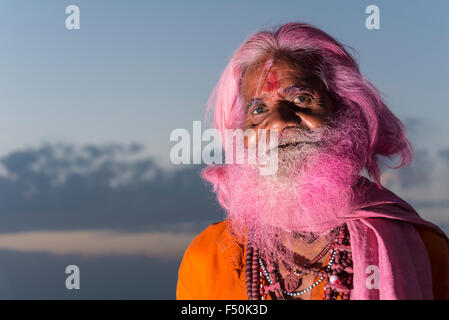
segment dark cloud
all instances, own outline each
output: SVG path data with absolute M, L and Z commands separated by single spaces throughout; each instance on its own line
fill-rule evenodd
M 429 134 L 435 132 L 435 126 L 430 123 L 426 120 L 422 118 L 410 117 L 406 117 L 402 120 L 405 127 L 407 136 L 412 143 L 413 144 L 420 144 L 424 143 L 429 138 Z
M 441 150 L 440 150 L 438 154 L 439 154 L 440 158 L 442 158 L 448 165 L 449 163 L 449 148 Z
M 423 186 L 427 186 L 431 181 L 431 175 L 432 161 L 427 150 L 416 150 L 414 154 L 413 164 L 409 167 L 398 170 L 398 176 L 401 188 L 406 189 L 417 186 L 418 185 Z
M 168 171 L 161 168 L 149 157 L 138 157 L 144 148 L 136 143 L 128 146 L 116 144 L 100 146 L 90 145 L 80 148 L 69 145 L 59 144 L 14 152 L 2 158 L 0 162 L 8 173 L 8 177 L 0 177 L 0 232 L 10 232 L 22 230 L 49 230 L 98 228 L 128 230 L 158 230 L 175 224 L 198 225 L 197 231 L 201 229 L 207 221 L 219 221 L 223 215 L 209 189 L 199 177 L 200 166 L 189 166 L 180 170 Z
M 431 124 L 427 121 L 423 119 L 414 117 L 404 117 L 403 122 L 406 131 L 406 135 L 411 142 L 414 148 L 413 161 L 410 167 L 398 169 L 392 169 L 397 163 L 398 158 L 396 156 L 392 159 L 380 158 L 380 164 L 381 170 L 386 172 L 395 178 L 390 180 L 387 185 L 388 186 L 392 184 L 403 189 L 409 189 L 417 186 L 426 187 L 431 183 L 431 171 L 434 166 L 434 160 L 429 153 L 427 146 L 422 144 L 429 137 L 429 128 L 432 128 Z
M 430 171 L 434 168 L 434 163 L 427 150 L 421 149 L 416 151 L 415 149 L 413 161 L 410 167 L 406 167 L 398 169 L 393 169 L 396 160 L 391 161 L 388 159 L 381 159 L 381 170 L 392 177 L 386 182 L 386 186 L 390 187 L 394 186 L 404 190 L 419 186 L 420 187 L 425 187 L 432 183 L 431 179 L 432 172 Z

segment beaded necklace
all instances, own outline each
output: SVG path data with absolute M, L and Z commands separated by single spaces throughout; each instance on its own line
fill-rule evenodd
M 284 266 L 290 274 L 287 275 L 284 280 L 284 286 L 286 290 L 290 293 L 296 291 L 302 284 L 303 279 L 302 278 L 304 274 L 312 273 L 313 275 L 317 275 L 314 270 L 309 270 L 312 266 L 323 258 L 327 253 L 331 249 L 333 241 L 332 242 L 333 236 L 329 237 L 331 238 L 327 245 L 311 260 L 303 266 L 296 266 L 293 269 L 285 260 L 281 258 L 280 261 Z M 291 254 L 295 255 L 295 253 L 289 250 Z
M 305 289 L 298 292 L 289 292 L 284 289 L 281 289 L 283 293 L 293 297 L 294 296 L 296 296 L 301 295 L 309 291 L 323 281 L 330 270 L 335 258 L 335 252 L 336 251 L 332 250 L 332 257 L 329 262 L 326 269 L 327 273 L 321 273 L 319 274 L 323 274 L 318 281 L 311 285 Z M 259 263 L 267 280 L 270 284 L 270 285 L 274 285 L 261 259 L 259 257 Z M 314 271 L 310 270 L 310 273 L 316 275 L 318 274 L 314 274 Z M 306 270 L 305 267 L 304 270 Z
M 295 274 L 298 271 L 305 274 L 310 273 L 316 276 L 320 274 L 320 279 L 308 287 L 298 292 L 290 292 L 294 290 L 288 290 L 282 289 L 283 293 L 293 297 L 298 296 L 310 291 L 316 286 L 322 282 L 328 275 L 334 261 L 336 252 L 333 248 L 331 251 L 331 258 L 327 265 L 325 273 L 319 272 L 314 271 L 305 267 L 297 267 L 302 270 L 295 270 Z M 274 284 L 270 277 L 263 263 L 261 258 L 259 256 L 259 263 L 262 269 L 264 275 L 271 286 Z M 322 257 L 322 252 L 329 246 L 327 245 L 318 255 L 318 256 L 313 259 L 316 263 L 318 257 Z M 334 242 L 337 242 L 337 237 L 336 235 Z M 310 262 L 306 265 L 313 265 Z
M 339 227 L 334 241 L 332 241 L 331 252 L 328 263 L 324 271 L 316 271 L 306 267 L 313 264 L 309 262 L 305 267 L 297 266 L 295 272 L 296 276 L 301 277 L 305 274 L 310 274 L 321 277 L 317 281 L 310 286 L 298 292 L 292 292 L 281 287 L 280 282 L 280 278 L 277 272 L 277 265 L 274 261 L 268 261 L 266 267 L 260 256 L 259 250 L 249 243 L 247 244 L 246 265 L 246 273 L 245 271 L 248 300 L 264 300 L 264 296 L 270 292 L 274 293 L 276 299 L 284 300 L 286 296 L 293 297 L 303 294 L 311 290 L 327 278 L 323 294 L 323 299 L 328 300 L 334 300 L 340 298 L 346 301 L 350 296 L 350 289 L 352 286 L 352 256 L 351 252 L 349 232 L 345 224 Z M 320 260 L 328 251 L 329 243 L 311 262 Z M 264 285 L 265 279 L 268 284 Z

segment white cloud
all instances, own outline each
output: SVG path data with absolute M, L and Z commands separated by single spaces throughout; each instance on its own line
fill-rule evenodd
M 84 146 L 69 145 L 61 144 L 52 144 L 44 146 L 46 152 L 39 155 L 28 167 L 31 172 L 45 175 L 51 178 L 51 185 L 55 187 L 62 185 L 66 183 L 70 175 L 77 175 L 88 176 L 106 168 L 110 173 L 109 186 L 112 188 L 123 187 L 144 181 L 150 181 L 154 179 L 158 170 L 166 170 L 156 163 L 155 159 L 151 158 L 145 148 L 138 145 L 132 146 L 116 144 L 94 146 L 90 145 Z M 149 160 L 155 161 L 154 165 L 144 171 L 139 165 Z M 0 176 L 6 176 L 6 168 L 0 166 Z M 35 150 L 41 152 L 42 148 Z
M 14 181 L 18 178 L 16 176 L 9 172 L 7 168 L 0 162 L 0 179 L 1 177 Z
M 433 201 L 435 202 L 447 200 L 449 195 L 449 169 L 445 161 L 439 156 L 437 152 L 428 152 L 426 161 L 415 161 L 412 165 L 413 172 L 407 171 L 409 169 L 403 169 L 395 170 L 389 169 L 384 172 L 381 177 L 382 184 L 401 197 L 405 200 L 410 200 L 415 202 L 422 201 Z
M 126 233 L 113 231 L 97 230 L 74 230 L 70 231 L 37 231 L 0 234 L 0 249 L 4 249 L 23 252 L 42 252 L 59 255 L 76 254 L 85 256 L 114 255 L 145 255 L 150 257 L 165 258 L 174 258 L 181 257 L 190 242 L 195 237 L 196 233 L 149 232 L 143 233 Z

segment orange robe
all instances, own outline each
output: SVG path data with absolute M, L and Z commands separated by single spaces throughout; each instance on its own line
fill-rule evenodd
M 185 252 L 179 269 L 176 296 L 177 300 L 247 300 L 245 277 L 245 264 L 246 248 L 231 235 L 227 227 L 228 221 L 224 220 L 211 225 L 201 232 L 191 243 Z M 432 280 L 434 299 L 449 299 L 449 250 L 445 239 L 440 235 L 426 228 L 417 227 L 425 245 L 429 256 L 432 274 Z M 311 299 L 316 300 L 322 300 L 324 281 L 313 289 Z M 265 299 L 271 299 L 269 295 L 264 295 Z

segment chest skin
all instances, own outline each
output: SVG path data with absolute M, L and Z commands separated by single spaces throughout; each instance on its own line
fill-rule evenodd
M 311 243 L 308 243 L 302 239 L 296 239 L 289 235 L 284 235 L 283 237 L 284 245 L 290 250 L 296 253 L 295 258 L 295 263 L 302 266 L 317 256 L 329 242 L 328 237 L 320 237 Z M 302 284 L 294 291 L 300 291 L 308 287 L 317 281 L 317 279 L 314 275 L 307 274 L 302 277 Z M 330 249 L 317 263 L 313 265 L 312 269 L 317 270 L 321 267 L 323 267 L 327 264 L 330 254 Z M 282 279 L 285 279 L 287 275 L 291 274 L 286 267 L 282 263 L 278 263 L 279 269 L 279 273 Z M 301 295 L 293 297 L 289 297 L 290 299 L 299 300 L 311 300 L 312 294 L 312 290 Z

